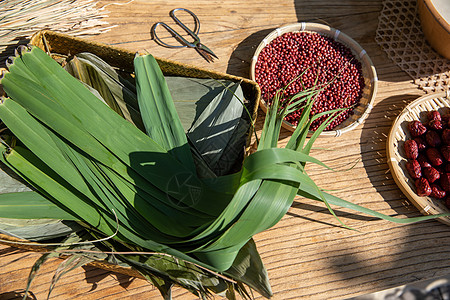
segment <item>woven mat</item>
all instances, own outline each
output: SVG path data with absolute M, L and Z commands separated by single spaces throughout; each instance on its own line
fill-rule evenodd
M 415 84 L 421 89 L 428 93 L 448 90 L 450 87 L 450 60 L 443 57 L 433 50 L 426 40 L 421 28 L 420 20 L 416 0 L 385 0 L 383 3 L 383 8 L 380 15 L 378 27 L 376 33 L 376 41 L 387 54 L 390 59 L 413 79 Z

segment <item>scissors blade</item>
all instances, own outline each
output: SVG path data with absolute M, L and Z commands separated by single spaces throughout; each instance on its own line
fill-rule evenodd
M 207 52 L 203 50 L 196 47 L 195 49 L 206 61 L 210 63 L 211 62 L 213 62 L 213 57 Z
M 204 45 L 200 43 L 197 43 L 196 46 L 196 50 L 209 62 L 213 62 L 215 57 L 217 59 L 219 58 L 213 53 L 214 52 Z
M 212 56 L 216 58 L 217 59 L 219 58 L 214 54 L 215 53 L 203 44 L 202 43 L 198 43 L 197 46 L 198 47 L 203 50 L 210 54 Z

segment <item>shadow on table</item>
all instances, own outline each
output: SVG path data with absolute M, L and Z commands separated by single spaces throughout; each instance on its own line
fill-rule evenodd
M 83 266 L 85 273 L 85 279 L 87 283 L 92 284 L 90 292 L 96 289 L 100 281 L 109 276 L 115 276 L 118 284 L 125 289 L 129 287 L 129 285 L 137 278 L 126 275 L 119 273 L 104 270 L 99 268 L 88 266 Z
M 18 290 L 20 291 L 15 291 L 0 293 L 0 300 L 22 300 L 25 295 L 25 291 L 23 290 Z M 28 291 L 27 299 L 30 300 L 37 300 L 36 296 L 30 291 Z
M 363 124 L 361 138 L 360 147 L 361 159 L 368 177 L 373 186 L 376 190 L 391 207 L 399 214 L 415 213 L 417 209 L 406 206 L 406 198 L 396 184 L 390 172 L 387 160 L 387 148 L 386 144 L 391 127 L 396 118 L 407 105 L 419 97 L 418 95 L 413 95 L 408 94 L 404 95 L 398 95 L 389 97 L 376 104 Z M 404 199 L 405 201 L 400 201 L 397 199 Z
M 229 74 L 246 78 L 249 78 L 250 69 L 253 55 L 256 49 L 261 42 L 264 38 L 268 34 L 276 28 L 271 28 L 269 29 L 261 30 L 254 33 L 250 35 L 241 42 L 238 45 L 232 53 L 228 62 L 228 66 L 226 72 Z

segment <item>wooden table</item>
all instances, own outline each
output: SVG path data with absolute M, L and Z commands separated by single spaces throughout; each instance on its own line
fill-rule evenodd
M 274 1 L 254 0 L 240 1 L 196 0 L 190 1 L 136 0 L 126 5 L 113 5 L 121 0 L 102 1 L 110 12 L 108 22 L 118 26 L 106 33 L 89 39 L 133 50 L 147 50 L 156 56 L 248 78 L 251 58 L 257 45 L 270 31 L 279 26 L 300 21 L 324 22 L 348 34 L 366 49 L 378 72 L 379 88 L 372 113 L 359 128 L 338 138 L 319 138 L 311 155 L 342 171 L 334 173 L 312 165 L 307 169 L 320 187 L 333 190 L 334 195 L 386 214 L 407 217 L 420 216 L 419 212 L 406 199 L 393 180 L 386 161 L 386 139 L 393 120 L 406 105 L 424 93 L 415 86 L 410 78 L 390 61 L 374 40 L 382 4 L 380 0 L 316 0 Z M 345 223 L 358 231 L 352 231 L 341 227 L 322 204 L 297 198 L 286 216 L 274 227 L 255 236 L 256 243 L 269 273 L 275 299 L 342 299 L 417 281 L 450 274 L 450 227 L 433 220 L 411 225 L 400 225 L 359 215 L 336 208 L 336 212 Z M 158 291 L 145 281 L 93 268 L 79 268 L 62 278 L 53 292 L 53 299 L 160 299 Z M 165 49 L 150 39 L 149 31 L 152 24 L 158 21 L 171 21 L 167 13 L 175 7 L 185 7 L 195 12 L 201 21 L 201 38 L 221 59 L 209 65 L 193 49 Z M 0 245 L 0 299 L 14 299 L 25 286 L 30 268 L 39 255 Z M 37 299 L 45 299 L 49 283 L 60 261 L 54 260 L 44 265 L 31 288 Z M 195 299 L 195 297 L 181 289 L 175 288 L 174 299 Z M 288 132 L 283 131 L 280 146 L 287 141 Z M 261 111 L 258 116 L 260 125 L 264 115 Z M 346 170 L 353 162 L 357 162 L 354 168 Z

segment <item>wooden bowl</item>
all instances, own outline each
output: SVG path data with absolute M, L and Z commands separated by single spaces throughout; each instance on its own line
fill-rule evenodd
M 404 151 L 403 145 L 406 140 L 411 138 L 408 129 L 408 122 L 415 120 L 426 121 L 428 111 L 437 110 L 441 112 L 450 111 L 450 93 L 440 92 L 421 97 L 406 106 L 394 122 L 391 128 L 387 141 L 387 154 L 388 164 L 393 177 L 396 183 L 413 205 L 419 209 L 419 211 L 425 215 L 432 215 L 444 213 L 449 213 L 450 211 L 445 205 L 444 201 L 430 197 L 420 197 L 416 194 L 414 180 L 410 176 L 405 165 L 407 161 Z M 449 225 L 450 225 L 450 217 L 438 218 L 438 220 Z
M 259 55 L 264 47 L 265 47 L 274 39 L 288 32 L 304 32 L 318 33 L 324 36 L 330 37 L 349 48 L 362 65 L 362 74 L 364 79 L 365 85 L 359 105 L 354 109 L 354 114 L 334 129 L 329 131 L 324 131 L 320 136 L 332 136 L 337 137 L 344 133 L 352 130 L 361 124 L 368 115 L 372 108 L 377 89 L 378 80 L 375 68 L 371 60 L 364 49 L 355 41 L 347 35 L 338 30 L 322 24 L 302 22 L 288 25 L 276 29 L 266 36 L 257 48 L 253 57 L 250 70 L 250 78 L 256 82 L 255 73 L 255 68 Z M 283 127 L 293 132 L 297 127 L 286 121 L 283 121 Z M 260 106 L 265 113 L 267 110 L 267 104 L 261 97 Z
M 434 49 L 445 58 L 450 59 L 450 0 L 418 0 L 418 10 L 422 29 L 427 40 Z

